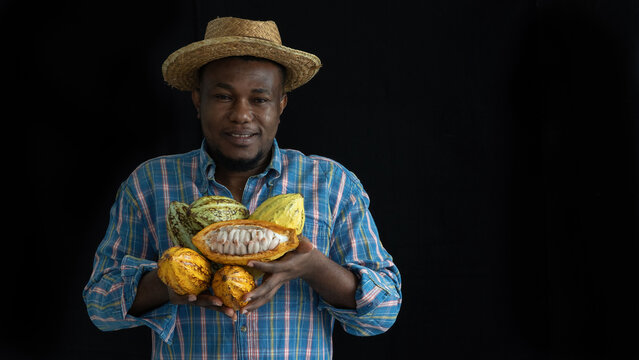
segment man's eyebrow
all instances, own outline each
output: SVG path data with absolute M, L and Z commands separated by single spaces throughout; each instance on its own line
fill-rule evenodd
M 234 88 L 229 84 L 221 82 L 219 82 L 215 84 L 215 87 L 219 87 L 224 89 L 231 90 Z
M 215 88 L 216 87 L 222 88 L 228 90 L 233 90 L 233 86 L 227 83 L 219 82 L 215 84 Z M 264 88 L 256 88 L 251 90 L 252 93 L 266 94 L 270 94 L 272 92 L 268 89 Z
M 252 90 L 253 93 L 268 94 L 270 94 L 270 90 L 263 88 L 256 88 Z

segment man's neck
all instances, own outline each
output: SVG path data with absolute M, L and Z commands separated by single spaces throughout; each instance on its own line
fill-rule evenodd
M 267 168 L 271 161 L 273 154 L 273 149 L 272 147 L 267 156 L 263 157 L 255 166 L 249 169 L 239 169 L 226 166 L 225 161 L 220 161 L 214 153 L 208 152 L 215 162 L 215 177 L 216 181 L 230 190 L 235 200 L 242 202 L 243 192 L 247 181 L 252 176 L 262 173 Z
M 222 166 L 216 165 L 215 174 L 215 180 L 222 185 L 224 185 L 233 195 L 234 199 L 241 202 L 246 183 L 251 176 L 259 174 L 264 171 L 268 163 L 259 166 L 253 169 L 244 171 L 230 170 Z
M 242 201 L 243 194 L 246 183 L 248 179 L 251 175 L 242 174 L 236 173 L 232 173 L 218 172 L 216 168 L 216 181 L 226 187 L 232 194 L 234 199 L 240 202 Z

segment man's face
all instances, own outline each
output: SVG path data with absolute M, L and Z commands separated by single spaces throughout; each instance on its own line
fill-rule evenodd
M 212 156 L 216 162 L 230 170 L 241 171 L 253 170 L 268 164 L 271 147 L 279 125 L 279 118 L 287 103 L 287 98 L 282 89 L 282 75 L 280 70 L 275 64 L 265 61 L 258 61 L 233 58 L 226 58 L 209 63 L 202 72 L 199 91 L 193 91 L 192 98 L 200 118 L 204 136 Z

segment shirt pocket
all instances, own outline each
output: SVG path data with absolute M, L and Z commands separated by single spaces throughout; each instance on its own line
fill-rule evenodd
M 330 240 L 331 239 L 330 232 L 330 228 L 328 224 L 325 219 L 315 217 L 307 213 L 305 216 L 305 221 L 303 230 L 302 235 L 309 239 L 313 244 L 316 248 L 328 256 L 331 247 Z

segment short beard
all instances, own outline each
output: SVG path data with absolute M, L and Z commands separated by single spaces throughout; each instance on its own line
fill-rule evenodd
M 228 170 L 238 172 L 244 172 L 252 170 L 258 167 L 264 153 L 260 150 L 256 155 L 256 156 L 250 159 L 233 159 L 228 157 L 218 150 L 216 149 L 210 149 L 211 156 L 215 162 L 216 166 L 220 166 Z

